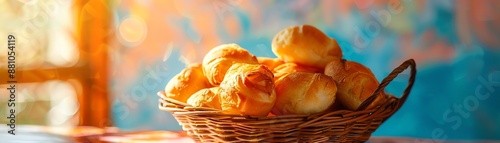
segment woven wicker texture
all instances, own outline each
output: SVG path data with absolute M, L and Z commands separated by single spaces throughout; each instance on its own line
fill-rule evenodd
M 198 142 L 363 142 L 369 139 L 372 133 L 388 118 L 400 108 L 407 98 L 413 86 L 416 74 L 416 65 L 413 59 L 406 61 L 392 71 L 387 77 L 383 79 L 376 91 L 361 105 L 357 111 L 340 110 L 332 112 L 326 112 L 309 115 L 287 115 L 268 117 L 256 117 L 224 114 L 218 109 L 195 107 L 189 105 L 166 97 L 163 92 L 159 92 L 160 99 L 159 108 L 172 114 L 187 133 Z M 380 92 L 395 78 L 410 66 L 410 77 L 406 88 L 400 98 L 392 96 L 382 105 L 372 109 L 363 109 L 374 100 L 376 95 Z

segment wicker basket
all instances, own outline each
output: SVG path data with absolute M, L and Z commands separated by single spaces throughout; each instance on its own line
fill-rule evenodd
M 197 142 L 363 142 L 369 139 L 372 133 L 388 118 L 400 108 L 407 98 L 412 88 L 416 74 L 416 66 L 414 60 L 412 59 L 406 61 L 390 73 L 381 83 L 373 95 L 364 102 L 357 111 L 342 110 L 331 112 L 327 112 L 310 115 L 288 115 L 268 117 L 256 117 L 224 114 L 218 109 L 195 107 L 189 105 L 166 97 L 163 92 L 159 92 L 160 99 L 159 108 L 172 114 L 187 133 L 190 136 Z M 373 109 L 364 109 L 368 104 L 374 100 L 376 95 L 380 92 L 396 77 L 410 66 L 411 68 L 409 82 L 403 94 L 399 99 L 393 96 L 389 97 L 384 104 Z

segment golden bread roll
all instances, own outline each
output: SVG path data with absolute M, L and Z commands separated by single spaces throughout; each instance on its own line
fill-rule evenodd
M 202 63 L 203 65 L 203 71 L 208 80 L 212 85 L 216 86 L 220 84 L 223 80 L 227 70 L 235 63 L 243 63 L 256 64 L 258 63 L 257 58 L 246 50 L 242 48 L 236 44 L 224 44 L 214 48 L 207 53 L 204 58 Z
M 373 74 L 370 69 L 356 62 L 343 60 L 334 60 L 329 63 L 325 68 L 325 74 L 332 77 L 337 83 L 338 87 L 337 101 L 340 101 L 342 105 L 346 108 L 350 110 L 357 110 L 360 104 L 374 93 L 379 84 L 377 80 Z
M 268 69 L 272 71 L 278 66 L 282 64 L 284 64 L 284 63 L 281 59 L 277 58 L 260 57 L 257 57 L 258 63 L 263 65 L 267 66 Z
M 337 87 L 335 81 L 330 77 L 321 73 L 314 73 L 296 72 L 288 75 L 276 81 L 276 91 L 277 97 L 275 105 L 271 112 L 276 115 L 295 114 L 311 114 L 321 112 L 326 110 L 331 107 L 334 103 L 336 96 L 337 91 Z
M 349 75 L 345 78 L 342 80 L 338 82 L 338 98 L 339 100 L 347 109 L 352 110 L 357 110 L 360 104 L 365 100 L 372 95 L 378 86 L 378 83 L 374 76 L 365 73 L 357 72 L 356 72 Z
M 198 107 L 208 107 L 217 109 L 221 109 L 221 105 L 219 100 L 220 95 L 224 92 L 223 91 L 220 87 L 211 87 L 213 88 L 208 88 L 202 89 L 199 91 L 193 94 L 187 101 L 187 103 L 193 106 Z
M 276 100 L 276 94 L 274 86 L 273 74 L 265 65 L 254 64 L 236 63 L 227 71 L 226 76 L 220 86 L 228 94 L 223 94 L 220 99 L 221 103 L 221 107 L 223 111 L 237 113 L 245 115 L 260 116 L 267 116 L 274 104 Z
M 339 81 L 344 78 L 351 73 L 358 72 L 360 72 L 368 74 L 373 75 L 372 71 L 368 68 L 361 64 L 353 61 L 349 61 L 344 59 L 340 60 L 334 60 L 330 62 L 325 66 L 324 71 L 325 74 L 328 75 L 332 76 L 336 81 Z
M 273 79 L 277 80 L 288 75 L 289 74 L 296 72 L 301 72 L 318 73 L 322 73 L 323 71 L 323 69 L 321 68 L 317 68 L 300 65 L 299 65 L 295 63 L 285 63 L 278 66 L 273 70 L 275 78 Z
M 383 92 L 379 94 L 377 98 L 374 98 L 376 99 L 365 108 L 367 109 L 371 109 L 383 104 L 391 95 L 387 94 L 384 92 Z
M 188 66 L 188 67 L 184 69 L 178 74 L 173 77 L 167 84 L 165 88 L 165 95 L 170 98 L 175 99 L 182 102 L 186 102 L 189 97 L 196 92 L 204 88 L 212 87 L 211 86 L 208 82 L 208 81 L 206 77 L 205 77 L 203 73 L 201 64 L 197 63 L 198 64 L 192 64 Z
M 272 50 L 275 55 L 286 62 L 290 62 L 297 63 L 303 65 L 321 68 L 325 67 L 327 63 L 333 60 L 342 58 L 342 52 L 339 45 L 335 39 L 330 38 L 321 31 L 313 26 L 307 25 L 302 25 L 298 26 L 292 26 L 285 29 L 281 31 L 273 38 L 272 45 Z

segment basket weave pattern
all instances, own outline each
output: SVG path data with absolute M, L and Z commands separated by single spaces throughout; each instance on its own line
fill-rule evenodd
M 254 117 L 248 116 L 223 114 L 219 109 L 215 109 L 202 107 L 194 107 L 188 104 L 166 97 L 162 91 L 157 94 L 160 96 L 159 105 L 159 109 L 172 113 L 183 129 L 190 136 L 197 142 L 362 142 L 368 140 L 373 132 L 388 118 L 400 108 L 407 98 L 413 86 L 416 74 L 416 66 L 414 60 L 411 59 L 406 61 L 390 73 L 380 84 L 376 91 L 356 111 L 342 110 L 331 112 L 325 112 L 309 115 L 285 115 L 269 117 Z M 372 109 L 363 109 L 372 102 L 381 91 L 396 77 L 410 66 L 411 69 L 408 84 L 400 99 L 391 95 L 384 104 Z

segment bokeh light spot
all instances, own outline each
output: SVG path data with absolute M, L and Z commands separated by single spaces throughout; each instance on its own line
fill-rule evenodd
M 133 16 L 127 18 L 120 23 L 119 28 L 119 33 L 120 37 L 123 41 L 122 40 L 122 44 L 128 45 L 132 45 L 131 46 L 140 44 L 145 38 L 147 34 L 147 26 L 144 20 L 138 17 L 133 17 Z

